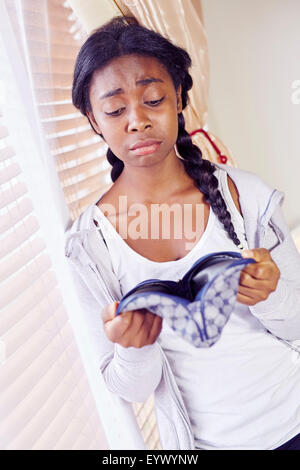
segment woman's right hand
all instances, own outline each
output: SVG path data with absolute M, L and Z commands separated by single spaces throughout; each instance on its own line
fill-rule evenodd
M 116 316 L 115 312 L 119 303 L 115 302 L 104 307 L 101 314 L 104 325 L 104 331 L 110 341 L 117 343 L 126 348 L 131 347 L 140 348 L 146 345 L 150 345 L 154 343 L 161 332 L 162 326 L 162 318 L 144 309 L 128 311 Z

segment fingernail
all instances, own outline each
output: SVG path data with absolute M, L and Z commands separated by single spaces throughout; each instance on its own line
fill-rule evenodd
M 251 250 L 245 250 L 242 252 L 242 256 L 245 257 L 250 257 L 254 254 L 253 253 Z

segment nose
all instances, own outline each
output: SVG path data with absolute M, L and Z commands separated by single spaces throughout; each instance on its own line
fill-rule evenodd
M 135 108 L 131 110 L 128 123 L 128 132 L 133 133 L 137 132 L 141 132 L 148 128 L 152 128 L 152 123 L 150 118 L 147 112 L 137 105 Z

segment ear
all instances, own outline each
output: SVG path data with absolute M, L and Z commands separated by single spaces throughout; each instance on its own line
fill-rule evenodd
M 101 130 L 96 121 L 92 112 L 88 111 L 87 112 L 87 116 L 90 123 L 95 132 L 99 135 L 104 139 L 103 134 L 102 136 Z
M 181 83 L 178 87 L 178 88 L 176 92 L 177 100 L 177 112 L 178 114 L 182 112 L 182 98 L 181 94 L 182 92 L 182 88 Z

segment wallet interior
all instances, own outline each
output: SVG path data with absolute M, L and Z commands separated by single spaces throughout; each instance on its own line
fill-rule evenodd
M 227 254 L 216 253 L 216 254 L 205 259 L 200 260 L 186 273 L 182 279 L 176 282 L 175 281 L 163 280 L 143 281 L 142 283 L 131 290 L 124 296 L 123 300 L 133 294 L 148 292 L 159 292 L 168 295 L 183 297 L 191 301 L 194 300 L 200 289 L 224 268 L 234 260 L 235 260 L 241 257 Z

